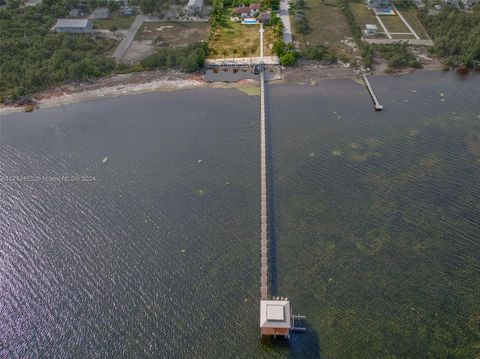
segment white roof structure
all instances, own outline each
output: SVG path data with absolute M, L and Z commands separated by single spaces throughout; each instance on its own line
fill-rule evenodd
M 55 28 L 84 28 L 88 27 L 89 23 L 89 19 L 58 19 L 56 23 Z
M 291 312 L 290 305 L 289 301 L 285 300 L 262 300 L 260 304 L 260 328 L 291 328 Z
M 203 8 L 204 2 L 204 0 L 189 0 L 188 5 L 187 3 L 187 8 L 196 8 L 200 9 Z
M 374 24 L 366 24 L 365 26 L 367 30 L 376 30 L 378 29 L 376 25 Z

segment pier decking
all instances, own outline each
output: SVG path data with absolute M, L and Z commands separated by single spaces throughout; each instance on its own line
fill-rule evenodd
M 375 111 L 379 111 L 383 110 L 383 106 L 379 103 L 377 96 L 376 96 L 372 87 L 366 75 L 364 74 L 362 74 L 363 79 L 366 85 L 372 99 L 374 103 L 375 109 Z
M 260 196 L 261 204 L 260 208 L 261 212 L 261 269 L 260 288 L 261 300 L 268 300 L 268 249 L 267 245 L 268 237 L 267 219 L 268 221 L 267 204 L 267 176 L 266 153 L 266 128 L 265 123 L 266 119 L 265 108 L 265 83 L 264 60 L 263 44 L 264 34 L 263 23 L 260 26 L 260 67 L 259 65 L 260 73 L 259 75 L 260 79 L 260 140 L 261 188 L 261 192 Z
M 260 208 L 261 212 L 261 269 L 260 288 L 261 300 L 265 300 L 268 299 L 268 250 L 267 245 L 268 237 L 267 218 L 268 220 L 267 205 L 267 178 L 266 155 L 266 141 L 265 118 L 265 75 L 263 67 L 260 72 L 260 137 L 261 187 L 261 204 Z

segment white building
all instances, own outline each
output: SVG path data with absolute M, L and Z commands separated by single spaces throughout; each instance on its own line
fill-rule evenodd
M 378 29 L 376 25 L 374 24 L 366 24 L 365 27 L 364 34 L 368 36 L 373 36 L 377 34 Z
M 92 22 L 88 19 L 58 19 L 55 25 L 50 29 L 56 32 L 79 33 L 88 33 L 92 32 L 92 27 L 93 29 Z
M 189 0 L 189 1 L 185 8 L 186 11 L 192 13 L 197 12 L 201 12 L 203 8 L 204 4 L 204 0 Z
M 261 300 L 260 305 L 260 331 L 262 335 L 272 336 L 276 337 L 278 335 L 289 339 L 289 334 L 292 327 L 291 321 L 292 323 L 290 303 L 288 300 Z

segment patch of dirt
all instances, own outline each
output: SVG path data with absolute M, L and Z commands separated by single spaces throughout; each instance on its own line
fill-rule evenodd
M 152 40 L 144 40 L 140 41 L 136 40 L 138 41 L 133 41 L 125 54 L 122 59 L 122 63 L 129 65 L 131 65 L 147 57 L 155 52 L 155 50 L 152 45 Z

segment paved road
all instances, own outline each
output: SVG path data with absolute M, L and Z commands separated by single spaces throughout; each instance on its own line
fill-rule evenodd
M 280 17 L 282 21 L 284 26 L 284 30 L 283 39 L 285 43 L 291 43 L 292 41 L 292 36 L 291 25 L 289 15 L 288 4 L 288 0 L 280 0 L 280 8 L 278 12 L 278 14 Z
M 147 17 L 144 15 L 138 15 L 134 21 L 131 26 L 126 35 L 119 44 L 116 49 L 112 56 L 119 62 L 123 57 L 130 46 L 134 38 L 137 31 L 138 31 Z

